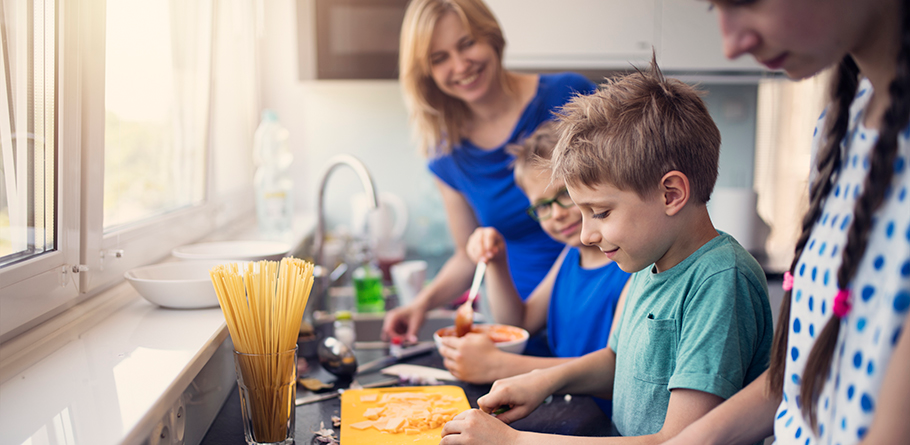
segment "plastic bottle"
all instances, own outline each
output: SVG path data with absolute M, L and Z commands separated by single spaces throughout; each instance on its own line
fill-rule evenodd
M 348 311 L 338 311 L 335 315 L 334 328 L 335 334 L 334 334 L 337 339 L 348 346 L 353 349 L 354 343 L 356 340 L 356 334 L 352 318 L 352 314 Z
M 270 109 L 262 112 L 262 120 L 254 135 L 254 149 L 253 158 L 256 169 L 254 181 L 257 217 L 260 234 L 265 238 L 279 240 L 289 235 L 292 229 L 293 207 L 293 182 L 289 170 L 293 157 L 288 147 L 289 132 L 279 122 L 276 114 Z
M 373 263 L 372 258 L 365 243 L 362 243 L 361 249 L 358 255 L 358 267 L 352 272 L 352 279 L 355 289 L 355 296 L 356 308 L 358 313 L 380 313 L 385 311 L 385 302 L 383 294 L 383 282 L 382 271 Z

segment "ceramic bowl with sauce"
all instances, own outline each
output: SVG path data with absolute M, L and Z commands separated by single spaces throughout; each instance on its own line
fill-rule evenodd
M 529 337 L 529 333 L 524 329 L 513 326 L 498 324 L 478 324 L 474 323 L 471 332 L 485 334 L 489 336 L 494 343 L 496 347 L 505 352 L 520 354 L 523 352 Z M 441 337 L 455 336 L 455 330 L 454 326 L 450 326 L 439 329 L 432 335 L 438 349 L 441 345 Z

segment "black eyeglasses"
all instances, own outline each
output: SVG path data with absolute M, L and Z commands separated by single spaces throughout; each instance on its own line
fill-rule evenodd
M 537 221 L 544 221 L 552 216 L 552 204 L 556 203 L 561 207 L 565 209 L 573 207 L 575 205 L 566 189 L 562 189 L 554 198 L 542 201 L 532 205 L 526 210 L 527 214 Z

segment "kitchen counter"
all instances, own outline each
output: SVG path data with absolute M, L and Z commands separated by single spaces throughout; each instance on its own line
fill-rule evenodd
M 552 401 L 539 407 L 527 417 L 511 424 L 517 430 L 545 433 L 581 436 L 610 436 L 612 431 L 610 420 L 589 396 L 573 396 L 568 400 L 562 396 L 554 396 Z M 239 394 L 235 386 L 227 400 L 203 439 L 201 445 L 245 445 L 240 406 Z M 295 443 L 307 444 L 311 442 L 315 431 L 319 429 L 321 421 L 327 428 L 331 426 L 331 416 L 340 416 L 341 404 L 339 397 L 329 400 L 302 405 L 296 408 L 296 418 Z M 463 388 L 472 407 L 477 408 L 477 399 L 488 392 L 491 385 L 477 385 L 460 382 L 441 382 Z M 401 362 L 443 369 L 442 357 L 434 350 L 430 353 L 404 360 Z M 323 370 L 316 359 L 308 360 L 310 368 L 309 376 L 328 382 L 335 377 Z M 358 360 L 362 363 L 376 357 L 379 352 L 374 351 L 357 351 Z M 377 371 L 359 377 L 360 383 L 364 384 L 382 379 Z M 336 428 L 336 438 L 340 434 L 340 430 Z M 298 386 L 298 391 L 307 391 Z

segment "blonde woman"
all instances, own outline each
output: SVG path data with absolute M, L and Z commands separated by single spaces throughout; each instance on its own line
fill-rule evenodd
M 502 234 L 508 248 L 508 265 L 519 294 L 524 300 L 545 276 L 564 246 L 548 237 L 539 224 L 525 213 L 530 202 L 515 183 L 512 173 L 512 156 L 504 148 L 533 132 L 539 124 L 553 117 L 553 111 L 577 95 L 593 92 L 597 86 L 579 74 L 571 73 L 537 75 L 512 72 L 503 68 L 502 61 L 505 39 L 495 17 L 481 0 L 412 0 L 407 9 L 401 33 L 400 80 L 416 140 L 426 155 L 444 202 L 455 251 L 432 282 L 408 305 L 389 312 L 384 321 L 383 334 L 388 337 L 402 335 L 409 341 L 416 341 L 416 334 L 424 321 L 426 311 L 454 301 L 469 288 L 475 265 L 464 250 L 469 237 L 477 227 L 492 227 Z

